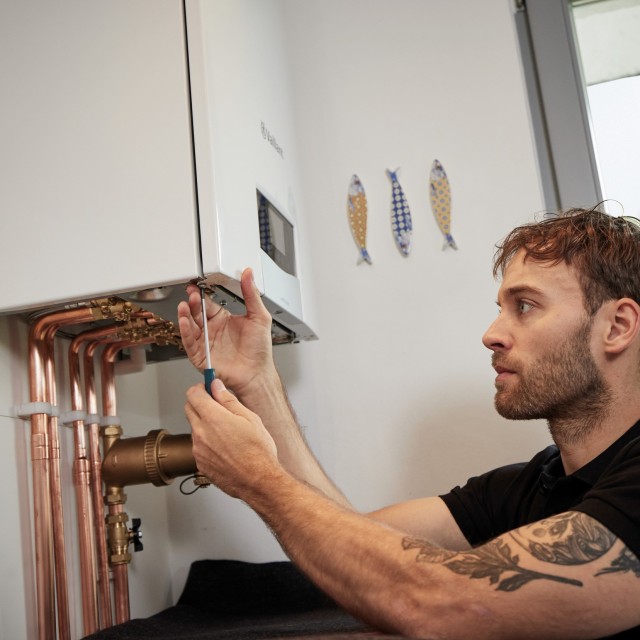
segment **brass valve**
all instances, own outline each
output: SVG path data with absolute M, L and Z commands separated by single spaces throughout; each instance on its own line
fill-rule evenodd
M 129 539 L 129 531 L 127 527 L 128 515 L 123 512 L 106 515 L 107 539 L 109 554 L 109 560 L 112 565 L 127 564 L 131 561 L 131 556 L 128 551 Z
M 131 555 L 128 549 L 130 544 L 133 544 L 135 552 L 143 550 L 142 537 L 140 530 L 141 522 L 141 518 L 133 518 L 131 530 L 127 527 L 128 515 L 122 511 L 118 513 L 110 514 L 106 516 L 107 536 L 109 555 L 109 560 L 112 565 L 127 564 L 131 562 Z

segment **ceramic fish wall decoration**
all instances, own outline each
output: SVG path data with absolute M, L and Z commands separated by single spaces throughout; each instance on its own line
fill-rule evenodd
M 449 247 L 457 250 L 457 246 L 451 234 L 451 197 L 449 180 L 445 171 L 440 162 L 437 159 L 433 161 L 430 173 L 430 199 L 432 211 L 436 219 L 439 228 L 445 239 L 443 250 Z
M 372 264 L 371 258 L 366 248 L 367 216 L 367 201 L 364 188 L 358 176 L 354 174 L 351 179 L 348 192 L 348 213 L 351 230 L 360 254 L 357 264 L 364 262 Z
M 386 172 L 391 182 L 392 189 L 391 202 L 391 219 L 393 235 L 397 246 L 401 253 L 407 258 L 411 250 L 412 222 L 409 206 L 402 188 L 398 180 L 397 175 L 398 169 L 391 171 L 387 169 Z

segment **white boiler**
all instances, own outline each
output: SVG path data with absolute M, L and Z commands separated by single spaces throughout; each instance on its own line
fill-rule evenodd
M 144 300 L 155 311 L 170 316 L 183 293 L 180 284 L 199 279 L 215 286 L 218 298 L 231 306 L 241 302 L 238 281 L 242 268 L 250 266 L 274 320 L 274 341 L 283 342 L 314 338 L 305 309 L 305 277 L 300 271 L 298 223 L 303 212 L 296 167 L 296 147 L 281 7 L 278 0 L 60 0 L 6 3 L 0 4 L 0 58 L 3 98 L 0 104 L 0 229 L 3 275 L 0 281 L 0 313 L 10 313 L 59 305 L 109 294 Z

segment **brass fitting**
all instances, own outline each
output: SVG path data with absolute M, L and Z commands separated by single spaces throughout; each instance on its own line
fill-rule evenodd
M 104 454 L 105 456 L 112 446 L 121 438 L 123 432 L 120 425 L 108 425 L 100 428 L 100 432 L 103 442 L 103 446 Z
M 127 499 L 122 487 L 114 486 L 107 486 L 104 497 L 104 501 L 107 506 L 125 504 Z
M 128 301 L 115 297 L 109 297 L 92 300 L 91 303 L 93 316 L 96 320 L 109 319 L 120 321 L 128 321 L 133 313 L 140 310 L 140 307 Z
M 173 322 L 167 321 L 151 329 L 151 335 L 158 346 L 165 346 L 170 345 L 182 347 L 182 343 L 179 331 Z
M 139 484 L 150 483 L 156 486 L 164 486 L 170 484 L 176 477 L 190 475 L 196 473 L 196 465 L 192 453 L 192 440 L 190 434 L 173 435 L 164 430 L 153 430 L 145 436 L 128 438 L 118 438 L 107 448 L 105 442 L 105 452 L 102 469 L 102 478 L 108 488 L 113 488 Z
M 131 557 L 128 551 L 128 547 L 130 542 L 130 534 L 127 525 L 128 519 L 128 515 L 123 512 L 106 515 L 107 538 L 109 553 L 109 560 L 111 565 L 126 564 L 130 563 Z

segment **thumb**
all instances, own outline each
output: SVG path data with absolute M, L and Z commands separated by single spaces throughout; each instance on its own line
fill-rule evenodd
M 213 399 L 231 413 L 239 416 L 248 417 L 253 413 L 243 405 L 239 401 L 234 394 L 227 390 L 223 382 L 219 378 L 215 378 L 212 383 L 211 388 Z
M 255 283 L 252 268 L 245 268 L 241 275 L 241 288 L 248 316 L 264 316 L 270 319 L 270 315 L 263 304 L 260 293 Z

